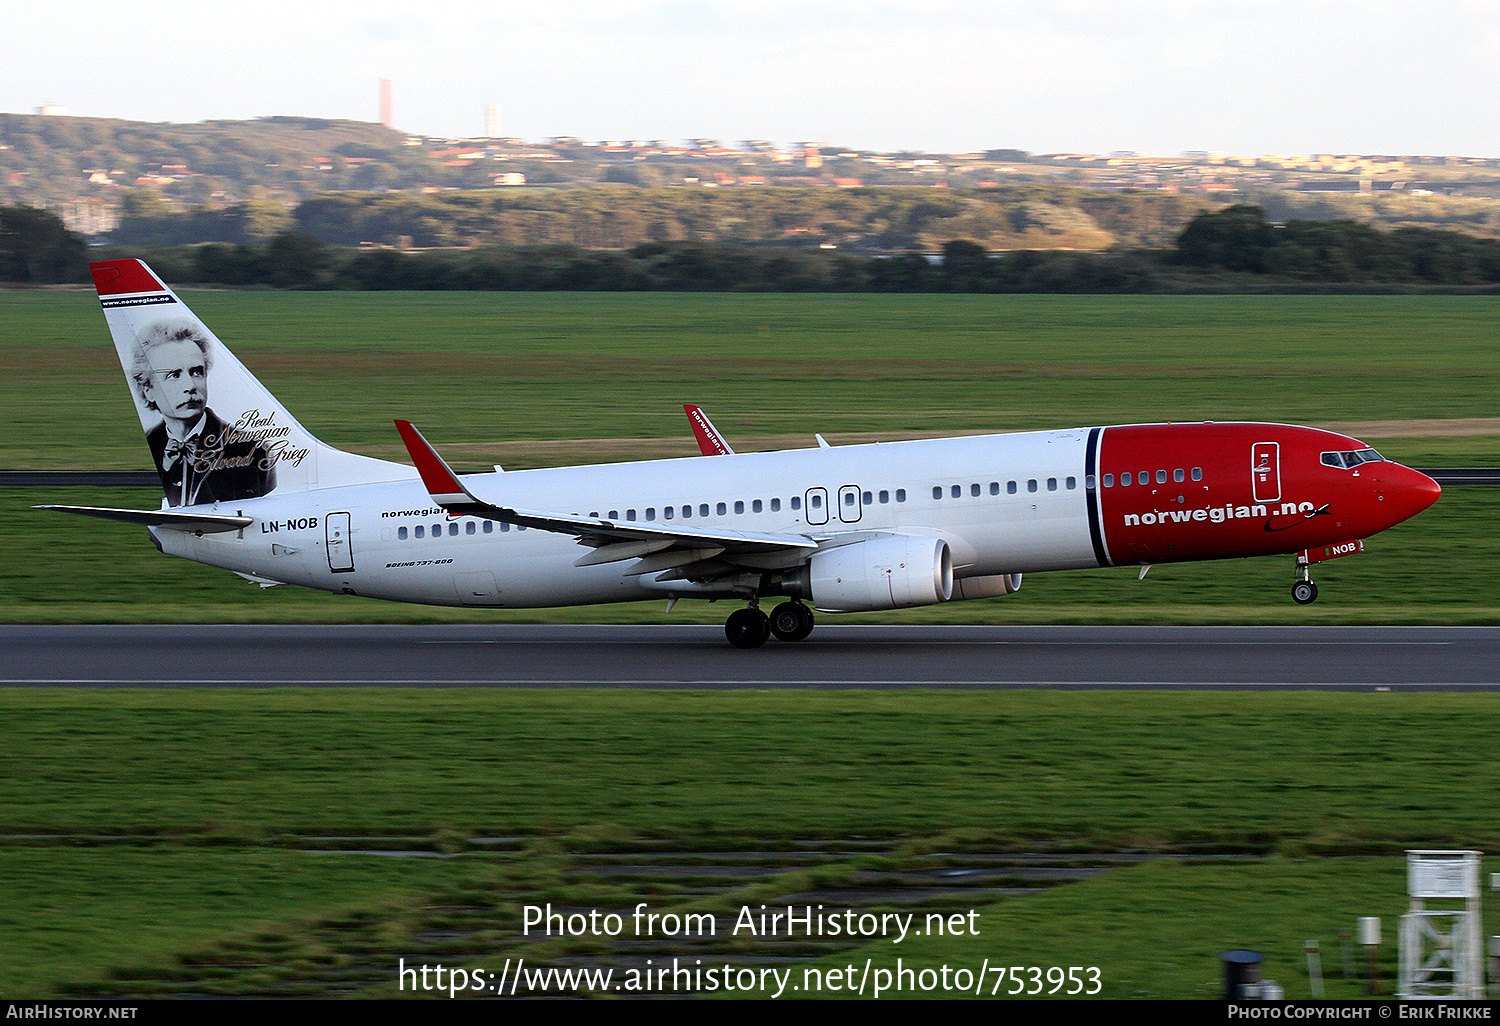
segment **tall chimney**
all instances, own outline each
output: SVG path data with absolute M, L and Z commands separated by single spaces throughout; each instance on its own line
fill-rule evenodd
M 380 102 L 381 122 L 384 127 L 394 128 L 393 100 L 392 95 L 392 80 L 388 77 L 381 77 L 380 82 Z

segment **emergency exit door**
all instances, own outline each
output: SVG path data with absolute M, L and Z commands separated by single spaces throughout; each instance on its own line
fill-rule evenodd
M 346 512 L 329 513 L 325 518 L 327 559 L 332 572 L 352 572 L 354 568 L 350 530 L 350 514 Z

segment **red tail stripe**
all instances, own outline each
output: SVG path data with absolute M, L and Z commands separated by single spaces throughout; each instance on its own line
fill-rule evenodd
M 164 285 L 154 277 L 138 259 L 125 259 L 91 263 L 90 268 L 99 296 L 105 296 L 168 291 Z

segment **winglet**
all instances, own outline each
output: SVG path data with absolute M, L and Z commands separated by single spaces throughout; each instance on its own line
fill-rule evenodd
M 699 406 L 684 403 L 683 408 L 689 420 L 702 454 L 706 456 L 717 455 L 733 455 L 734 451 L 715 428 Z
M 396 419 L 395 423 L 426 488 L 434 502 L 445 508 L 470 504 L 481 504 L 460 481 L 449 467 L 410 421 Z

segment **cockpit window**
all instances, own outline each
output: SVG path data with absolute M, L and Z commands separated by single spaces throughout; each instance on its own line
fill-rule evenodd
M 1325 452 L 1320 455 L 1321 464 L 1346 469 L 1353 469 L 1365 462 L 1382 462 L 1386 459 L 1372 448 L 1357 451 Z

